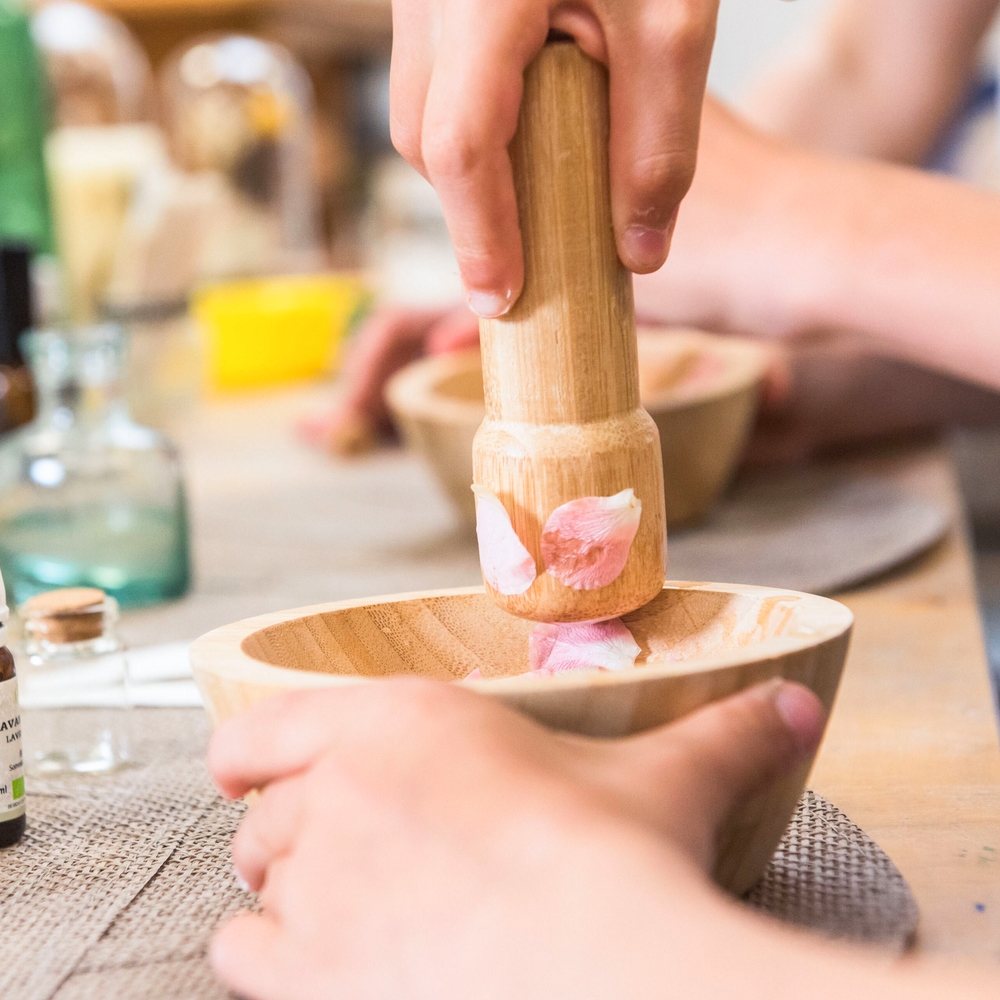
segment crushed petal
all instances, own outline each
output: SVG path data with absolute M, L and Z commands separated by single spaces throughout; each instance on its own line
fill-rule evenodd
M 484 678 L 481 672 L 480 668 L 474 668 L 463 680 L 480 680 Z
M 529 638 L 529 664 L 533 675 L 548 675 L 575 670 L 597 670 L 620 671 L 633 668 L 641 649 L 628 629 L 619 618 L 600 622 L 564 624 L 539 624 L 532 631 Z
M 541 550 L 545 569 L 563 584 L 577 590 L 592 590 L 606 586 L 615 580 L 623 570 L 641 518 L 641 502 L 631 488 L 609 497 L 587 497 L 565 503 L 552 512 L 545 524 L 541 538 Z
M 493 589 L 504 595 L 517 595 L 525 592 L 535 580 L 537 572 L 534 560 L 515 532 L 509 514 L 497 496 L 483 487 L 472 485 L 476 499 L 477 533 L 481 566 L 484 578 Z

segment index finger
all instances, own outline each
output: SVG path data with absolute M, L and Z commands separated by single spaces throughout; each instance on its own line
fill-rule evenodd
M 235 799 L 270 783 L 305 771 L 321 754 L 336 749 L 351 755 L 371 755 L 373 746 L 390 749 L 405 742 L 416 726 L 439 724 L 443 713 L 450 712 L 453 725 L 456 710 L 480 706 L 481 697 L 466 689 L 436 680 L 402 676 L 334 688 L 305 690 L 270 696 L 217 727 L 208 749 L 208 768 L 221 794 Z
M 537 3 L 487 2 L 452 4 L 443 30 L 427 96 L 422 137 L 422 158 L 427 174 L 440 198 L 471 310 L 481 317 L 494 318 L 507 312 L 518 298 L 523 282 L 523 258 L 515 192 L 508 148 L 516 130 L 526 65 L 542 48 L 548 33 L 548 12 Z

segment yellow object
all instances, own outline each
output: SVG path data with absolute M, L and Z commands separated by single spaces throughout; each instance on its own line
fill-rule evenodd
M 367 299 L 365 287 L 357 276 L 332 274 L 276 277 L 227 283 L 203 288 L 194 297 L 192 309 L 204 332 L 210 384 L 221 390 L 260 387 L 311 378 L 332 372 L 338 366 L 341 346 L 352 319 Z

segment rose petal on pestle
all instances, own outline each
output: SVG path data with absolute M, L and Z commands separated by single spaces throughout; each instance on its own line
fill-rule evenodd
M 484 578 L 493 589 L 504 595 L 517 595 L 525 592 L 535 580 L 537 572 L 534 560 L 515 532 L 509 514 L 497 496 L 483 487 L 472 485 L 476 499 L 477 533 L 481 566 Z
M 587 497 L 565 503 L 552 512 L 545 524 L 541 538 L 541 551 L 546 570 L 563 584 L 577 590 L 592 590 L 606 586 L 615 580 L 623 570 L 641 518 L 641 503 L 631 488 L 610 497 Z
M 620 671 L 632 668 L 641 650 L 631 633 L 619 618 L 600 622 L 565 624 L 539 624 L 532 631 L 529 638 L 529 664 L 534 675 L 548 675 L 574 670 L 596 670 Z

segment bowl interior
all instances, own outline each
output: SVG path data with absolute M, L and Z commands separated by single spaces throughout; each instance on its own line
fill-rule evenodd
M 527 672 L 529 635 L 536 624 L 507 615 L 478 588 L 423 595 L 291 612 L 276 621 L 247 622 L 240 648 L 252 660 L 304 674 L 331 674 L 361 679 L 411 674 L 447 681 L 463 679 L 477 668 L 485 679 L 506 679 L 504 685 L 584 683 L 605 683 L 625 675 L 613 674 L 564 675 L 546 678 L 517 676 Z M 642 651 L 636 661 L 642 672 L 628 672 L 630 676 L 677 675 L 761 660 L 817 644 L 844 632 L 850 625 L 850 611 L 825 598 L 764 588 L 708 584 L 669 584 L 653 602 L 623 618 Z
M 481 362 L 456 371 L 444 372 L 440 378 L 433 386 L 433 391 L 444 399 L 464 402 L 484 404 L 485 396 Z M 474 352 L 474 357 L 478 358 L 478 353 Z

